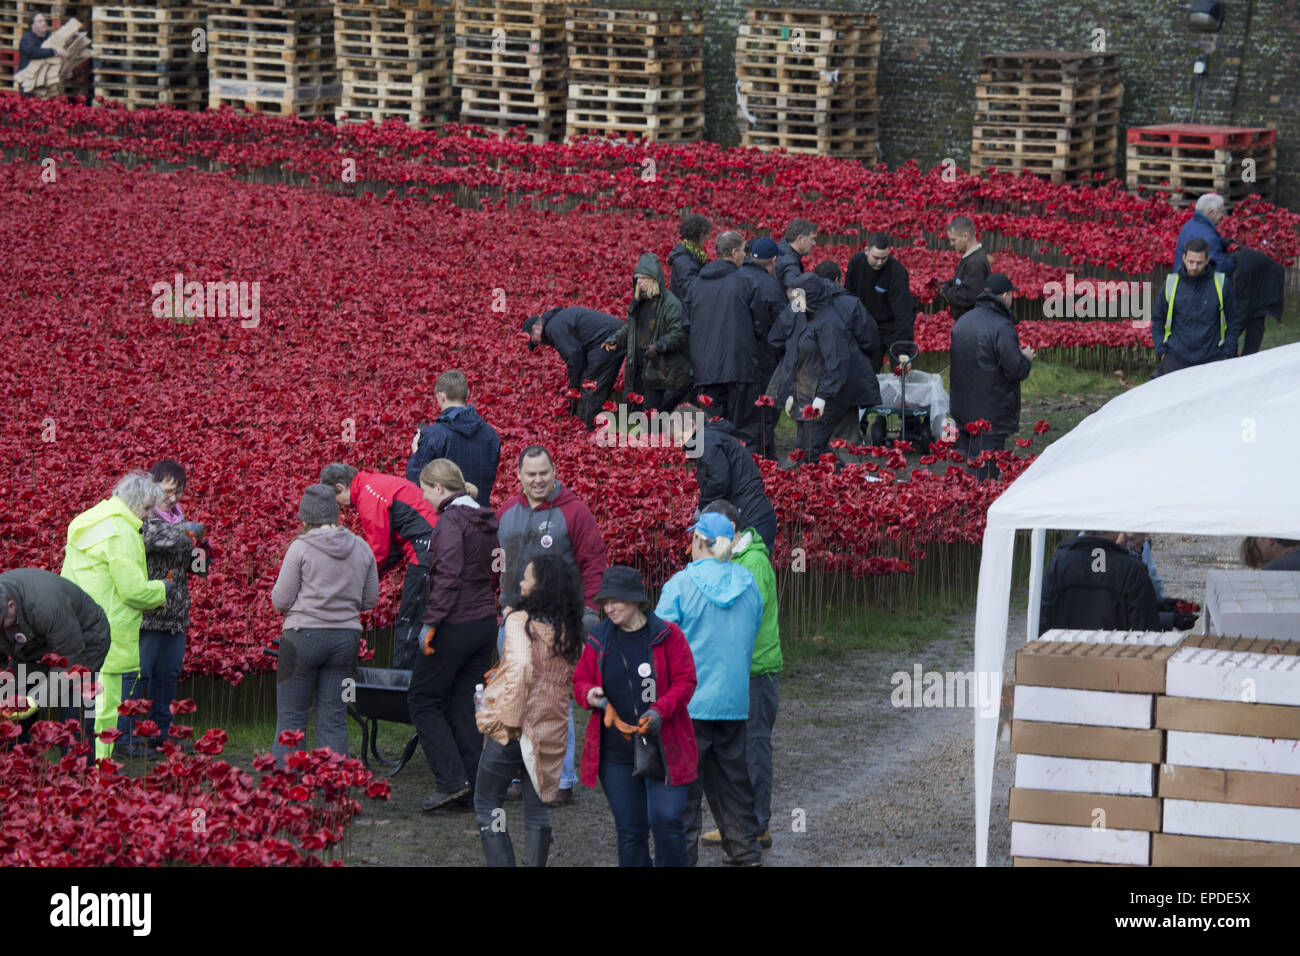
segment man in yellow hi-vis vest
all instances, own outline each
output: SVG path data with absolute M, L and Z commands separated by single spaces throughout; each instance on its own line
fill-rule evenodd
M 1159 291 L 1152 314 L 1153 342 L 1158 360 L 1157 375 L 1236 356 L 1242 325 L 1232 283 L 1227 276 L 1209 268 L 1209 246 L 1203 238 L 1188 240 L 1184 250 L 1182 266 L 1177 273 L 1167 276 Z

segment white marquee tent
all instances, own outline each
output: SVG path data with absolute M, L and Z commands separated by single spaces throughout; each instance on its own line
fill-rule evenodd
M 1300 538 L 1300 348 L 1299 344 L 1266 350 L 1248 357 L 1183 370 L 1154 380 L 1118 396 L 1048 448 L 989 508 L 983 543 L 976 618 L 975 669 L 981 673 L 1001 672 L 1005 656 L 1015 531 L 1033 530 L 1027 635 L 1037 635 L 1046 529 L 1096 529 L 1237 536 L 1254 535 Z M 976 865 L 986 865 L 998 715 L 975 711 Z

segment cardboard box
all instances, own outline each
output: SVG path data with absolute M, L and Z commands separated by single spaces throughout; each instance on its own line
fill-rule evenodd
M 1300 655 L 1300 640 L 1284 640 L 1210 634 L 1187 635 L 1180 646 L 1185 648 L 1189 647 L 1268 654 Z
M 1112 867 L 1131 866 L 1131 864 L 1118 864 L 1044 859 L 1015 856 L 1013 860 L 1013 867 Z
M 1158 833 L 1153 835 L 1151 861 L 1152 866 L 1300 866 L 1300 846 L 1265 842 L 1197 837 Z
M 1230 701 L 1217 701 L 1175 697 L 1160 696 L 1155 699 L 1155 726 L 1160 729 L 1277 738 L 1300 739 L 1300 707 Z
M 1120 693 L 1017 684 L 1014 689 L 1013 719 L 1093 726 L 1125 727 L 1136 729 L 1151 729 L 1153 722 L 1154 698 L 1152 694 Z
M 1300 808 L 1300 776 L 1294 775 L 1179 766 L 1170 764 L 1163 764 L 1158 775 L 1158 794 L 1160 798 L 1253 805 Z
M 1149 763 L 1087 760 L 1059 757 L 1022 754 L 1016 756 L 1015 787 L 1032 790 L 1065 791 L 1090 794 L 1103 794 L 1154 797 L 1156 766 Z
M 1013 822 L 1011 837 L 1011 856 L 1015 856 L 1074 861 L 1149 865 L 1150 857 L 1151 834 L 1147 832 L 1112 829 L 1101 830 L 1088 827 L 1061 826 Z
M 1177 649 L 1167 663 L 1166 696 L 1254 703 L 1300 706 L 1300 656 L 1241 652 L 1191 647 Z
M 1212 633 L 1229 634 L 1263 638 L 1292 639 L 1300 634 L 1300 572 L 1288 572 L 1249 570 L 1212 570 L 1207 573 L 1205 601 L 1206 629 Z
M 1173 646 L 1054 641 L 1030 642 L 1016 653 L 1015 684 L 1099 691 L 1164 694 L 1167 662 L 1174 652 Z
M 1011 746 L 1012 753 L 1036 754 L 1065 757 L 1159 764 L 1163 756 L 1163 734 L 1158 730 L 1144 730 L 1013 720 Z
M 1300 844 L 1300 809 L 1245 805 L 1175 799 L 1164 799 L 1163 804 L 1162 832 L 1184 835 L 1293 844 Z
M 1165 762 L 1176 766 L 1199 767 L 1291 775 L 1300 774 L 1300 740 L 1205 733 L 1172 730 L 1167 732 Z
M 1161 823 L 1160 801 L 1156 798 L 1011 788 L 1009 817 L 1012 822 L 1021 822 L 1078 826 L 1094 826 L 1128 830 L 1159 831 Z
M 1171 631 L 1119 631 L 1064 629 L 1049 630 L 1037 636 L 1034 641 L 1054 641 L 1059 642 L 1146 645 L 1163 646 L 1180 644 L 1184 637 L 1183 632 Z

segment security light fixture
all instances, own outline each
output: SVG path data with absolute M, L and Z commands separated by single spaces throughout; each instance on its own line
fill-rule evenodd
M 1217 33 L 1222 27 L 1225 15 L 1224 4 L 1215 0 L 1198 0 L 1192 3 L 1188 18 L 1189 25 L 1195 30 L 1205 33 Z

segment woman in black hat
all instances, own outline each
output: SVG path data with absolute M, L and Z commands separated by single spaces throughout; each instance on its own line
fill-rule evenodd
M 689 783 L 696 779 L 698 756 L 687 705 L 696 689 L 695 659 L 679 627 L 654 615 L 639 572 L 628 566 L 612 566 L 605 571 L 596 601 L 607 615 L 590 633 L 574 674 L 574 700 L 593 711 L 588 723 L 582 755 L 581 781 L 591 788 L 600 779 L 616 822 L 619 866 L 686 866 L 688 861 L 683 819 Z M 652 861 L 649 849 L 650 831 L 654 831 L 656 859 Z

